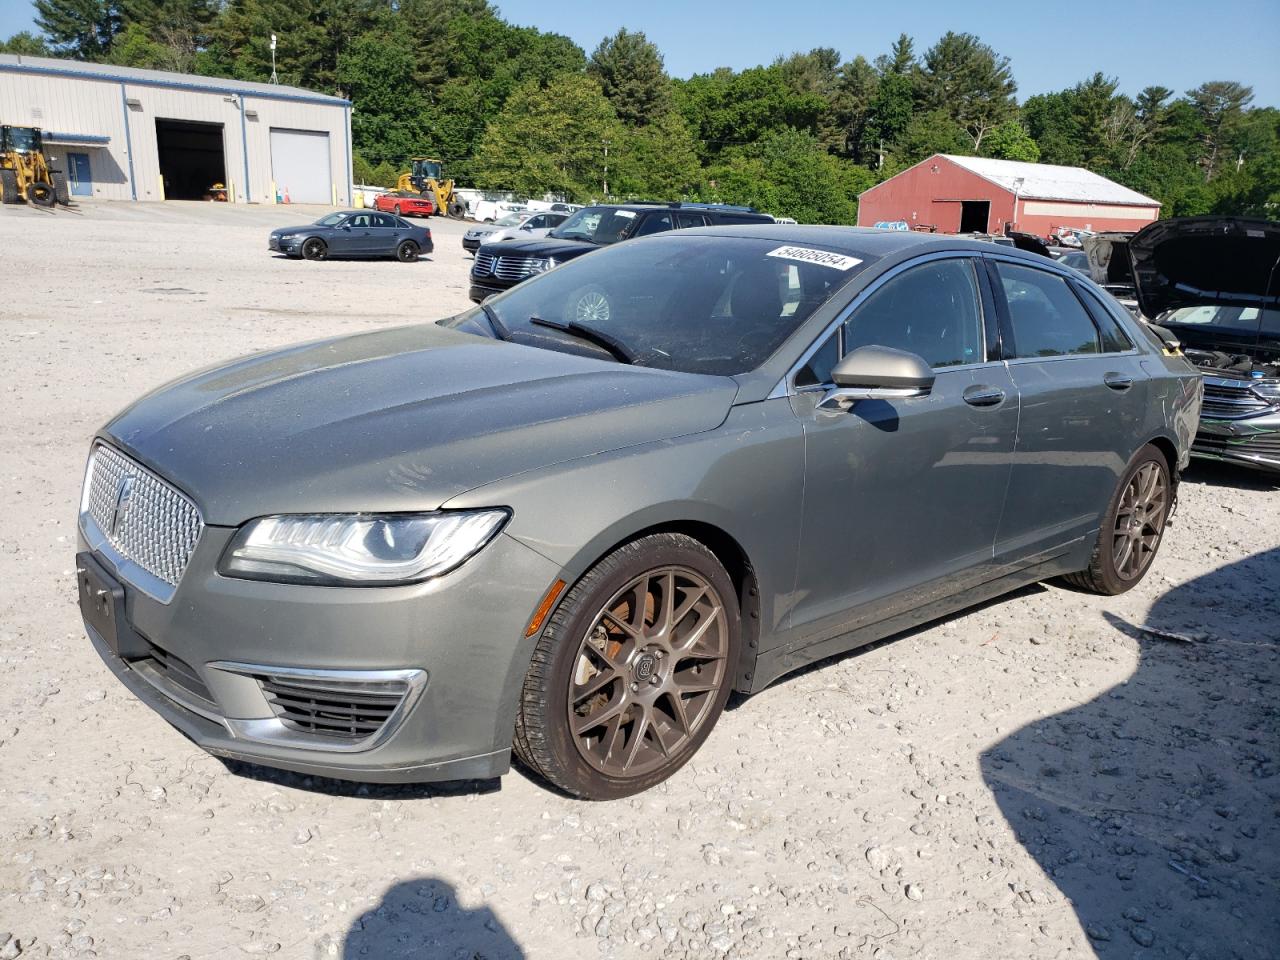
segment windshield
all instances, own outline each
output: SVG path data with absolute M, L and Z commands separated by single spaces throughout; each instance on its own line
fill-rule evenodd
M 524 214 L 517 214 L 513 213 L 505 216 L 495 221 L 494 225 L 500 227 L 507 227 L 520 225 L 526 219 L 528 215 Z
M 346 214 L 340 213 L 334 213 L 321 218 L 315 222 L 315 225 L 328 226 L 337 226 L 346 218 Z
M 7 136 L 9 149 L 22 153 L 39 151 L 40 147 L 39 139 L 34 128 L 16 127 L 8 127 Z
M 1163 325 L 1206 327 L 1238 333 L 1255 334 L 1259 333 L 1259 314 L 1262 314 L 1261 333 L 1269 335 L 1280 336 L 1280 310 L 1260 310 L 1254 307 L 1198 306 L 1174 310 L 1158 322 Z
M 498 319 L 496 326 L 516 342 L 596 356 L 618 353 L 600 346 L 604 337 L 612 341 L 638 365 L 692 373 L 730 375 L 746 372 L 760 365 L 833 293 L 861 271 L 861 259 L 754 238 L 679 235 L 668 233 L 586 255 L 521 284 L 484 303 Z M 492 335 L 493 326 L 479 309 L 442 322 Z M 551 329 L 551 325 L 588 327 L 587 332 Z
M 555 239 L 583 240 L 601 244 L 613 243 L 625 238 L 633 225 L 637 215 L 635 211 L 604 207 L 586 207 L 572 214 L 549 235 Z

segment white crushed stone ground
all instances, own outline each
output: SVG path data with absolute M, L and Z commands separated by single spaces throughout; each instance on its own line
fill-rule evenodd
M 363 787 L 223 764 L 194 747 L 111 678 L 82 635 L 73 586 L 74 519 L 83 464 L 92 430 L 135 396 L 189 369 L 288 342 L 443 316 L 467 304 L 461 225 L 432 220 L 439 252 L 423 263 L 298 263 L 273 258 L 264 248 L 268 228 L 315 218 L 318 210 L 189 204 L 90 204 L 77 211 L 0 210 L 0 856 L 0 957 L 221 958 L 260 954 L 291 958 L 842 958 L 1275 957 L 1280 950 L 1280 487 L 1246 471 L 1194 466 L 1154 572 L 1132 594 L 1109 600 L 1041 586 L 792 677 L 729 710 L 700 754 L 666 785 L 631 801 L 595 805 L 565 799 L 515 771 L 495 790 L 472 786 Z M 1187 642 L 1141 633 L 1141 624 L 1185 634 Z

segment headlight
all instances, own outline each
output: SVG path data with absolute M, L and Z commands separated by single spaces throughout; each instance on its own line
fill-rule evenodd
M 510 514 L 504 509 L 472 511 L 447 511 L 423 514 L 286 515 L 261 518 L 244 525 L 227 548 L 219 567 L 225 576 L 272 581 L 340 585 L 387 585 L 417 582 L 438 576 L 457 568 L 486 545 L 496 535 Z
M 552 258 L 536 259 L 530 262 L 530 273 L 537 273 L 544 272 L 551 269 L 556 266 L 556 262 L 553 257 Z

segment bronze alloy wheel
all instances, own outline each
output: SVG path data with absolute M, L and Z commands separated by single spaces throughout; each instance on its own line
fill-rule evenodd
M 1156 462 L 1146 462 L 1132 475 L 1124 489 L 1116 512 L 1113 533 L 1112 557 L 1116 574 L 1124 580 L 1135 580 L 1143 575 L 1154 557 L 1161 538 L 1168 510 L 1169 491 L 1164 474 Z
M 598 772 L 613 777 L 639 777 L 663 766 L 683 748 L 713 712 L 712 707 L 728 666 L 729 633 L 724 605 L 716 588 L 704 577 L 689 568 L 671 566 L 648 571 L 624 586 L 601 608 L 579 646 L 569 681 L 568 720 L 580 756 Z

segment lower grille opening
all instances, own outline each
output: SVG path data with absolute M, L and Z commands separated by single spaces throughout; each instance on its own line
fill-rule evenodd
M 408 691 L 408 685 L 401 681 L 384 681 L 370 682 L 270 675 L 258 675 L 256 679 L 276 715 L 285 726 L 305 733 L 351 740 L 362 740 L 377 733 L 400 705 Z
M 145 658 L 159 675 L 170 683 L 202 701 L 210 709 L 217 709 L 216 703 L 211 692 L 195 670 L 185 661 L 148 640 L 149 657 Z

